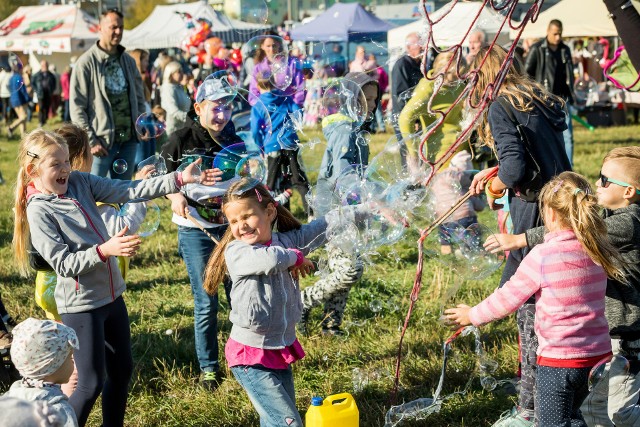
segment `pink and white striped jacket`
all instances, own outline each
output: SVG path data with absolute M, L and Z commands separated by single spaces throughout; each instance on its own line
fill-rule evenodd
M 612 351 L 607 321 L 604 314 L 607 277 L 603 268 L 593 262 L 571 230 L 564 230 L 546 234 L 544 243 L 536 246 L 524 259 L 516 272 L 509 281 L 479 304 L 470 310 L 469 315 L 471 322 L 477 326 L 502 318 L 515 311 L 534 294 L 536 299 L 535 330 L 539 343 L 537 354 L 542 357 L 557 359 L 574 359 L 595 357 Z

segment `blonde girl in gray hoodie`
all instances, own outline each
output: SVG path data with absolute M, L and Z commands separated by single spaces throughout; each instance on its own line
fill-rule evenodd
M 192 172 L 195 167 L 190 167 L 181 173 L 173 173 L 142 181 L 113 180 L 71 170 L 67 144 L 61 136 L 40 128 L 26 135 L 20 146 L 18 157 L 19 168 L 16 187 L 14 236 L 13 241 L 16 259 L 23 275 L 29 272 L 27 249 L 30 241 L 33 247 L 54 270 L 58 276 L 55 293 L 55 300 L 63 323 L 76 331 L 81 349 L 73 351 L 79 379 L 77 388 L 69 400 L 77 415 L 79 425 L 84 426 L 98 396 L 102 393 L 103 426 L 123 426 L 129 382 L 133 369 L 128 313 L 122 295 L 126 287 L 116 261 L 118 256 L 130 257 L 136 253 L 141 242 L 138 235 L 127 235 L 127 226 L 110 238 L 95 202 L 122 203 L 135 199 L 151 199 L 178 191 L 183 184 L 194 183 L 199 180 Z M 220 171 L 207 170 L 202 173 L 201 184 L 212 185 L 219 180 Z

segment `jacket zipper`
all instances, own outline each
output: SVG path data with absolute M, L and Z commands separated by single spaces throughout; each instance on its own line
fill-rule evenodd
M 74 199 L 68 198 L 70 200 L 77 206 L 86 218 L 92 228 L 96 233 L 102 241 L 103 244 L 105 241 L 104 239 L 98 231 L 93 222 L 82 206 Z M 109 281 L 112 300 L 115 300 L 115 295 L 112 276 L 112 271 L 109 258 L 108 256 L 106 262 L 109 273 Z M 76 291 L 80 290 L 79 289 L 79 285 L 77 280 L 76 283 Z M 68 199 L 64 195 L 61 199 Z

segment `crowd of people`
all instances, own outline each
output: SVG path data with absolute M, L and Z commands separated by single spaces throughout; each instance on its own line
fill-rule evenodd
M 110 9 L 100 17 L 99 40 L 58 76 L 45 60 L 35 75 L 16 61 L 0 78 L 2 110 L 10 139 L 18 130 L 21 137 L 15 204 L 14 245 L 16 261 L 25 276 L 36 270 L 36 299 L 48 320 L 27 319 L 18 324 L 0 304 L 0 349 L 11 348 L 11 358 L 22 377 L 0 401 L 0 421 L 7 422 L 22 410 L 65 426 L 84 426 L 98 397 L 102 398 L 102 423 L 106 426 L 123 426 L 133 365 L 129 319 L 124 297 L 128 262 L 142 244 L 137 232 L 145 206 L 117 216 L 113 204 L 167 196 L 177 228 L 178 251 L 185 264 L 194 301 L 194 333 L 200 385 L 213 392 L 224 379 L 219 360 L 218 329 L 218 290 L 221 283 L 230 305 L 231 332 L 223 350 L 227 365 L 259 414 L 261 426 L 303 426 L 297 407 L 291 365 L 306 356 L 296 333 L 308 334 L 311 309 L 323 304 L 322 334 L 339 336 L 350 290 L 363 274 L 363 260 L 328 239 L 326 231 L 346 214 L 329 209 L 335 188 L 345 169 L 364 177 L 370 155 L 365 134 L 385 129 L 385 101 L 406 169 L 416 173 L 448 151 L 458 137 L 466 107 L 458 100 L 465 86 L 459 80 L 469 68 L 479 73 L 470 104 L 477 105 L 508 62 L 500 89 L 480 117 L 475 140 L 495 153 L 499 167 L 496 177 L 490 167 L 470 175 L 472 155 L 461 147 L 442 172 L 442 180 L 454 180 L 475 195 L 446 225 L 467 227 L 477 221 L 476 211 L 503 207 L 496 200 L 508 200 L 513 232 L 490 237 L 484 245 L 488 251 L 510 251 L 498 290 L 474 308 L 461 304 L 444 312 L 452 326 L 482 325 L 517 311 L 522 373 L 518 407 L 501 418 L 495 426 L 634 425 L 639 416 L 640 378 L 636 378 L 640 348 L 640 150 L 636 147 L 616 147 L 604 159 L 595 191 L 585 178 L 572 172 L 573 150 L 569 105 L 575 103 L 573 57 L 562 39 L 562 22 L 550 21 L 547 36 L 510 63 L 503 47 L 487 46 L 485 34 L 477 30 L 469 35 L 469 52 L 456 63 L 453 53 L 424 52 L 419 34 L 408 34 L 404 53 L 391 68 L 391 77 L 361 45 L 350 62 L 343 55 L 339 43 L 320 59 L 289 52 L 283 59 L 283 39 L 272 34 L 259 37 L 253 54 L 236 64 L 224 44 L 211 41 L 204 61 L 195 68 L 185 58 L 160 54 L 152 65 L 147 50 L 126 51 L 122 45 L 123 15 Z M 251 178 L 229 179 L 212 162 L 224 148 L 245 142 L 232 121 L 238 88 L 235 82 L 244 82 L 251 111 L 250 132 L 243 134 L 265 154 L 267 169 L 265 183 Z M 326 143 L 311 205 L 307 196 L 312 186 L 298 154 L 299 130 L 285 123 L 298 113 L 306 125 L 320 126 Z M 351 95 L 362 120 L 340 113 L 321 114 L 323 91 L 334 80 Z M 611 380 L 626 381 L 624 392 L 611 399 L 588 389 L 589 370 L 607 358 Z M 302 290 L 298 282 L 315 268 L 307 255 L 326 245 L 329 274 Z M 142 135 L 134 125 L 141 115 L 153 113 L 167 125 L 165 135 Z M 448 111 L 439 134 L 421 148 L 419 140 L 435 121 L 433 110 Z M 292 189 L 301 194 L 308 223 L 303 224 L 288 210 Z M 162 157 L 169 173 L 156 177 L 154 166 L 135 167 L 151 156 Z M 64 123 L 52 132 L 42 128 L 61 105 Z M 355 219 L 365 216 L 370 208 L 359 205 L 343 207 Z M 26 129 L 36 102 L 40 127 L 27 134 Z M 458 196 L 441 192 L 436 199 L 442 206 Z M 631 363 L 631 370 L 620 372 L 623 357 Z M 24 400 L 47 403 L 26 409 Z M 441 253 L 451 255 L 445 240 L 441 240 Z M 433 82 L 436 75 L 444 76 L 439 86 Z M 115 170 L 118 160 L 129 167 Z

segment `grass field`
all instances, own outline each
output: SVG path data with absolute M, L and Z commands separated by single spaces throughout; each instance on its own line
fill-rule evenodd
M 258 426 L 258 416 L 221 358 L 225 380 L 216 392 L 207 392 L 196 385 L 199 372 L 194 349 L 192 299 L 185 267 L 177 253 L 177 227 L 170 222 L 171 211 L 167 200 L 157 201 L 164 217 L 157 233 L 145 239 L 142 250 L 133 261 L 125 297 L 131 321 L 135 370 L 129 397 L 126 426 Z M 360 409 L 360 426 L 382 426 L 388 409 L 401 323 L 407 310 L 417 262 L 417 232 L 409 232 L 401 242 L 391 247 L 382 247 L 367 266 L 362 281 L 352 290 L 346 316 L 347 338 L 336 338 L 320 336 L 321 309 L 313 312 L 311 337 L 299 337 L 308 356 L 294 366 L 298 408 L 303 416 L 312 396 L 348 392 L 353 394 Z M 450 333 L 437 322 L 442 309 L 456 302 L 477 303 L 497 285 L 500 271 L 481 281 L 466 282 L 434 260 L 427 259 L 424 266 L 423 288 L 404 343 L 400 401 L 432 396 L 439 378 L 442 360 L 442 342 Z M 482 390 L 477 377 L 473 338 L 457 339 L 448 369 L 443 395 L 463 390 L 469 378 L 474 377 L 468 390 L 447 400 L 439 412 L 422 421 L 408 422 L 402 425 L 459 426 L 486 426 L 496 420 L 501 412 L 512 407 L 516 397 Z M 18 141 L 0 137 L 0 168 L 6 181 L 0 188 L 0 291 L 10 313 L 19 319 L 44 316 L 33 300 L 33 280 L 19 277 L 12 258 L 13 197 Z M 612 147 L 637 144 L 640 125 L 594 130 L 576 129 L 575 169 L 594 181 L 605 153 Z M 497 379 L 511 379 L 516 372 L 517 339 L 514 319 L 510 318 L 481 329 L 486 354 L 498 362 Z M 222 296 L 219 317 L 221 354 L 230 330 L 227 301 Z M 352 377 L 356 368 L 368 375 L 369 383 L 355 391 Z M 391 134 L 373 136 L 372 153 L 379 151 Z M 92 414 L 89 425 L 100 426 L 99 403 Z M 294 212 L 301 213 L 299 199 L 294 199 Z M 313 283 L 307 278 L 302 285 Z

